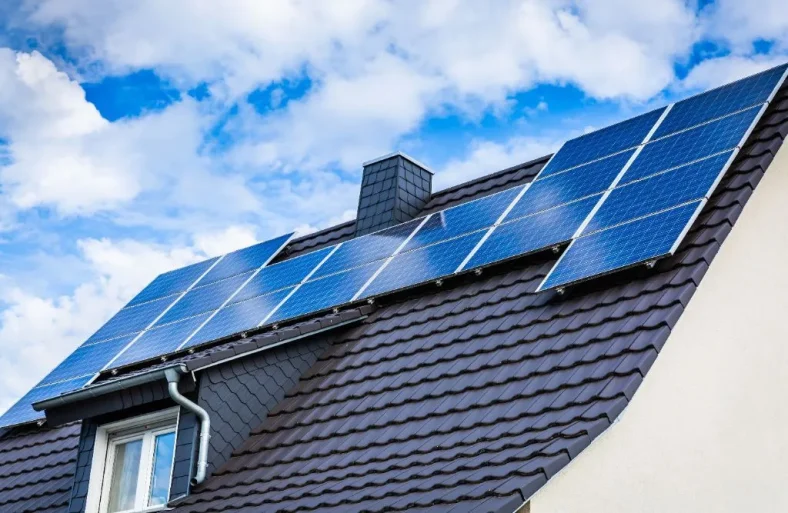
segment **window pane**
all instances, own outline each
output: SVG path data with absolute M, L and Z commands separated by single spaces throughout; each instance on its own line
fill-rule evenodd
M 175 433 L 168 433 L 156 436 L 151 483 L 151 487 L 149 495 L 148 506 L 154 506 L 166 504 L 168 497 L 172 466 L 175 437 Z
M 135 499 L 138 480 L 142 444 L 142 440 L 134 440 L 115 446 L 115 455 L 110 488 L 110 497 L 108 510 L 110 513 L 133 509 L 135 505 Z

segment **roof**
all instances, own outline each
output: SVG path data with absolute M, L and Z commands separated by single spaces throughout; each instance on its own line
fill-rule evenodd
M 68 505 L 76 463 L 80 424 L 74 423 L 56 429 L 40 428 L 36 424 L 8 430 L 0 436 L 0 511 L 20 513 L 33 512 L 59 512 L 65 510 Z
M 179 512 L 239 511 L 512 511 L 604 431 L 628 404 L 665 342 L 713 258 L 788 131 L 788 88 L 784 86 L 674 257 L 659 262 L 655 268 L 619 273 L 569 289 L 565 296 L 533 292 L 557 257 L 543 255 L 486 269 L 481 276 L 467 275 L 445 281 L 443 288 L 428 285 L 393 296 L 370 308 L 350 313 L 332 339 L 332 345 L 234 455 L 175 509 Z M 64 509 L 71 483 L 79 428 L 74 424 L 55 429 L 30 427 L 7 431 L 0 439 L 0 511 L 43 511 Z M 546 161 L 544 157 L 435 194 L 423 212 L 432 212 L 530 181 Z M 232 341 L 183 357 L 183 362 L 216 362 L 268 346 L 265 337 L 296 344 L 325 318 L 250 338 Z M 315 250 L 354 236 L 353 221 L 292 241 L 281 259 Z
M 235 454 L 207 482 L 179 504 L 177 512 L 250 511 L 486 511 L 513 510 L 567 464 L 613 422 L 629 402 L 658 355 L 708 267 L 788 131 L 788 88 L 783 88 L 676 253 L 651 270 L 641 269 L 616 274 L 570 289 L 566 295 L 533 292 L 556 259 L 552 256 L 501 266 L 479 277 L 463 277 L 438 289 L 431 284 L 395 298 L 343 333 Z M 542 163 L 538 162 L 499 173 L 435 196 L 429 210 L 529 181 Z M 329 240 L 332 231 L 318 236 Z

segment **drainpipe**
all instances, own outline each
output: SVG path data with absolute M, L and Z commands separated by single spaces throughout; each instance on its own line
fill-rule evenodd
M 178 404 L 197 415 L 199 422 L 200 429 L 198 458 L 196 475 L 191 480 L 192 485 L 197 485 L 201 483 L 205 480 L 207 472 L 208 458 L 208 451 L 210 435 L 210 419 L 208 413 L 198 405 L 185 397 L 178 391 L 178 385 L 183 369 L 175 367 L 165 369 L 165 375 L 168 382 L 168 389 L 170 397 Z

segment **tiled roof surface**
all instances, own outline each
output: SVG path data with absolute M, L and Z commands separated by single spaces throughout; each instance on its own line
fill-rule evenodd
M 75 470 L 80 426 L 77 422 L 55 429 L 38 428 L 34 425 L 10 430 L 0 435 L 0 511 L 9 513 L 46 512 L 62 512 L 67 508 Z
M 552 256 L 447 284 L 442 290 L 428 287 L 384 305 L 338 339 L 224 466 L 176 508 L 176 512 L 430 511 L 512 511 L 597 437 L 624 409 L 657 356 L 713 258 L 788 131 L 788 95 L 784 88 L 674 257 L 662 261 L 652 270 L 641 269 L 617 274 L 569 290 L 566 296 L 533 292 L 556 258 Z M 529 180 L 539 165 L 519 167 L 436 197 L 427 208 L 444 208 L 449 204 Z

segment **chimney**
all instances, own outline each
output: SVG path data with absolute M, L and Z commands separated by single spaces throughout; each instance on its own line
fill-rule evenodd
M 433 174 L 427 167 L 401 152 L 397 152 L 364 163 L 355 235 L 359 236 L 407 221 L 416 217 L 431 197 L 432 178 Z

